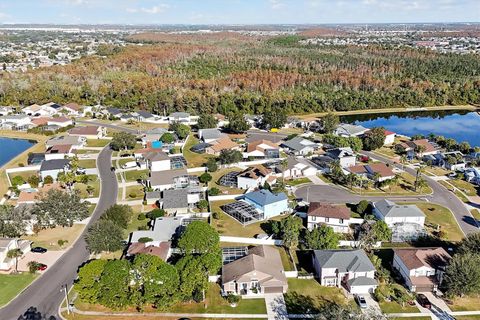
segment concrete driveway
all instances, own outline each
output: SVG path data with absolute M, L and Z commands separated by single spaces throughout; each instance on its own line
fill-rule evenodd
M 64 250 L 60 251 L 50 251 L 50 250 L 45 253 L 37 253 L 29 252 L 25 254 L 23 258 L 18 261 L 18 267 L 19 271 L 23 271 L 27 272 L 29 271 L 28 262 L 35 261 L 47 265 L 47 269 L 55 263 L 62 255 L 65 251 Z M 44 272 L 43 270 L 39 272 Z
M 381 314 L 382 312 L 379 305 L 377 301 L 376 302 L 371 294 L 364 294 L 366 295 L 362 295 L 365 299 L 367 303 L 368 307 L 365 311 Z

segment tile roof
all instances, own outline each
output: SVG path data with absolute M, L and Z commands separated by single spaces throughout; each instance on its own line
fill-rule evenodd
M 247 148 L 247 152 L 251 152 L 257 150 L 263 152 L 267 149 L 279 149 L 279 146 L 268 140 L 267 140 L 261 139 L 263 140 L 259 140 L 249 143 L 248 144 Z
M 72 145 L 70 144 L 66 144 L 64 145 L 55 145 L 47 149 L 46 154 L 67 154 L 71 151 L 72 147 Z
M 208 148 L 210 148 L 215 152 L 219 152 L 223 150 L 232 149 L 238 147 L 238 145 L 229 138 L 228 137 L 224 137 L 209 143 L 212 145 Z
M 350 219 L 350 210 L 346 207 L 342 205 L 334 205 L 326 203 L 316 202 L 311 202 L 309 206 L 307 214 L 310 216 L 324 217 L 340 219 Z
M 377 173 L 380 174 L 381 177 L 392 177 L 395 175 L 391 168 L 384 163 L 380 163 L 374 163 L 366 165 L 367 170 L 368 170 L 373 173 Z

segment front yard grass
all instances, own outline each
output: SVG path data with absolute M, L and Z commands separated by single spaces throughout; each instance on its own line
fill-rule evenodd
M 96 168 L 96 160 L 94 159 L 86 159 L 84 160 L 78 160 L 78 166 L 82 168 Z
M 20 274 L 0 274 L 0 307 L 4 306 L 11 300 L 15 297 L 35 279 L 36 275 L 28 273 L 22 273 Z
M 145 169 L 146 170 L 135 170 L 127 171 L 123 172 L 126 182 L 133 182 L 139 180 L 143 175 L 147 175 L 148 176 L 149 171 Z
M 434 175 L 439 176 L 445 176 L 452 172 L 450 171 L 445 169 L 437 166 L 432 166 L 434 167 L 427 167 L 425 168 L 425 172 L 428 172 Z
M 393 302 L 389 302 L 383 301 L 385 302 L 380 302 L 379 305 L 383 313 L 415 313 L 420 312 L 418 308 L 415 306 L 411 306 L 406 303 L 404 307 L 402 307 L 399 303 L 392 301 Z
M 127 200 L 142 200 L 144 197 L 144 187 L 141 185 L 133 185 L 135 186 L 130 186 L 126 187 L 126 194 Z
M 284 294 L 286 304 L 288 312 L 293 314 L 316 313 L 316 310 L 322 306 L 326 302 L 333 302 L 343 304 L 355 304 L 355 302 L 346 298 L 340 288 L 322 286 L 314 279 L 304 279 L 288 278 L 288 293 Z
M 468 196 L 476 196 L 478 192 L 476 187 L 472 184 L 464 180 L 458 179 L 450 179 L 452 180 L 448 180 L 448 182 L 465 193 Z
M 295 186 L 303 184 L 311 183 L 311 180 L 305 177 L 304 178 L 300 178 L 291 180 L 286 180 L 285 183 L 286 185 Z
M 112 141 L 108 139 L 89 139 L 88 138 L 86 147 L 104 147 L 110 143 Z
M 450 241 L 458 241 L 462 240 L 464 236 L 455 219 L 453 215 L 450 210 L 442 206 L 436 204 L 423 202 L 416 202 L 415 204 L 423 211 L 426 216 L 426 224 L 435 224 L 439 225 L 441 230 L 445 233 L 445 237 Z
M 41 230 L 37 235 L 30 235 L 20 237 L 23 239 L 29 240 L 33 242 L 32 247 L 36 246 L 40 246 L 45 248 L 49 250 L 61 250 L 67 247 L 72 245 L 84 229 L 86 225 L 82 224 L 73 224 L 73 227 L 58 227 L 46 229 Z M 69 241 L 62 248 L 58 244 L 58 240 L 64 240 Z
M 370 189 L 366 189 L 354 188 L 353 192 L 358 194 L 376 196 L 405 195 L 409 195 L 428 194 L 432 193 L 432 189 L 428 186 L 420 190 L 414 191 L 414 185 L 415 177 L 405 172 L 404 172 L 399 175 L 400 177 L 399 182 L 395 185 L 390 186 L 383 189 L 374 188 Z
M 187 164 L 189 168 L 198 167 L 204 165 L 208 159 L 209 158 L 213 157 L 212 155 L 204 154 L 199 154 L 191 151 L 190 148 L 201 142 L 192 134 L 190 134 L 183 148 L 183 155 L 187 162 Z
M 450 307 L 452 311 L 471 311 L 480 310 L 480 295 L 469 295 L 471 296 L 457 297 L 453 299 L 452 300 L 453 304 L 448 306 Z
M 89 181 L 88 184 L 79 183 L 75 183 L 74 188 L 80 192 L 80 196 L 83 198 L 89 198 L 93 197 L 94 198 L 99 197 L 100 189 L 100 182 L 99 180 L 95 180 L 93 181 Z M 93 187 L 93 191 L 90 195 L 87 191 L 87 186 L 91 186 Z

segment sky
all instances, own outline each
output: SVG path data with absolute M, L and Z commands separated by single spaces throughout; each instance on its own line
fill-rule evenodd
M 425 22 L 480 22 L 480 0 L 0 0 L 0 23 L 85 24 L 321 24 L 344 23 L 402 23 Z

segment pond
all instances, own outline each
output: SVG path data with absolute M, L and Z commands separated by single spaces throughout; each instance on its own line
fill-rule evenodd
M 0 167 L 35 144 L 37 142 L 31 140 L 19 139 L 12 138 L 0 137 Z
M 389 130 L 403 135 L 410 136 L 418 134 L 427 135 L 431 133 L 455 139 L 459 143 L 465 141 L 469 142 L 473 146 L 480 146 L 480 113 L 469 111 L 416 111 L 415 112 L 371 114 L 340 116 L 341 122 L 352 123 L 369 128 L 382 126 Z

